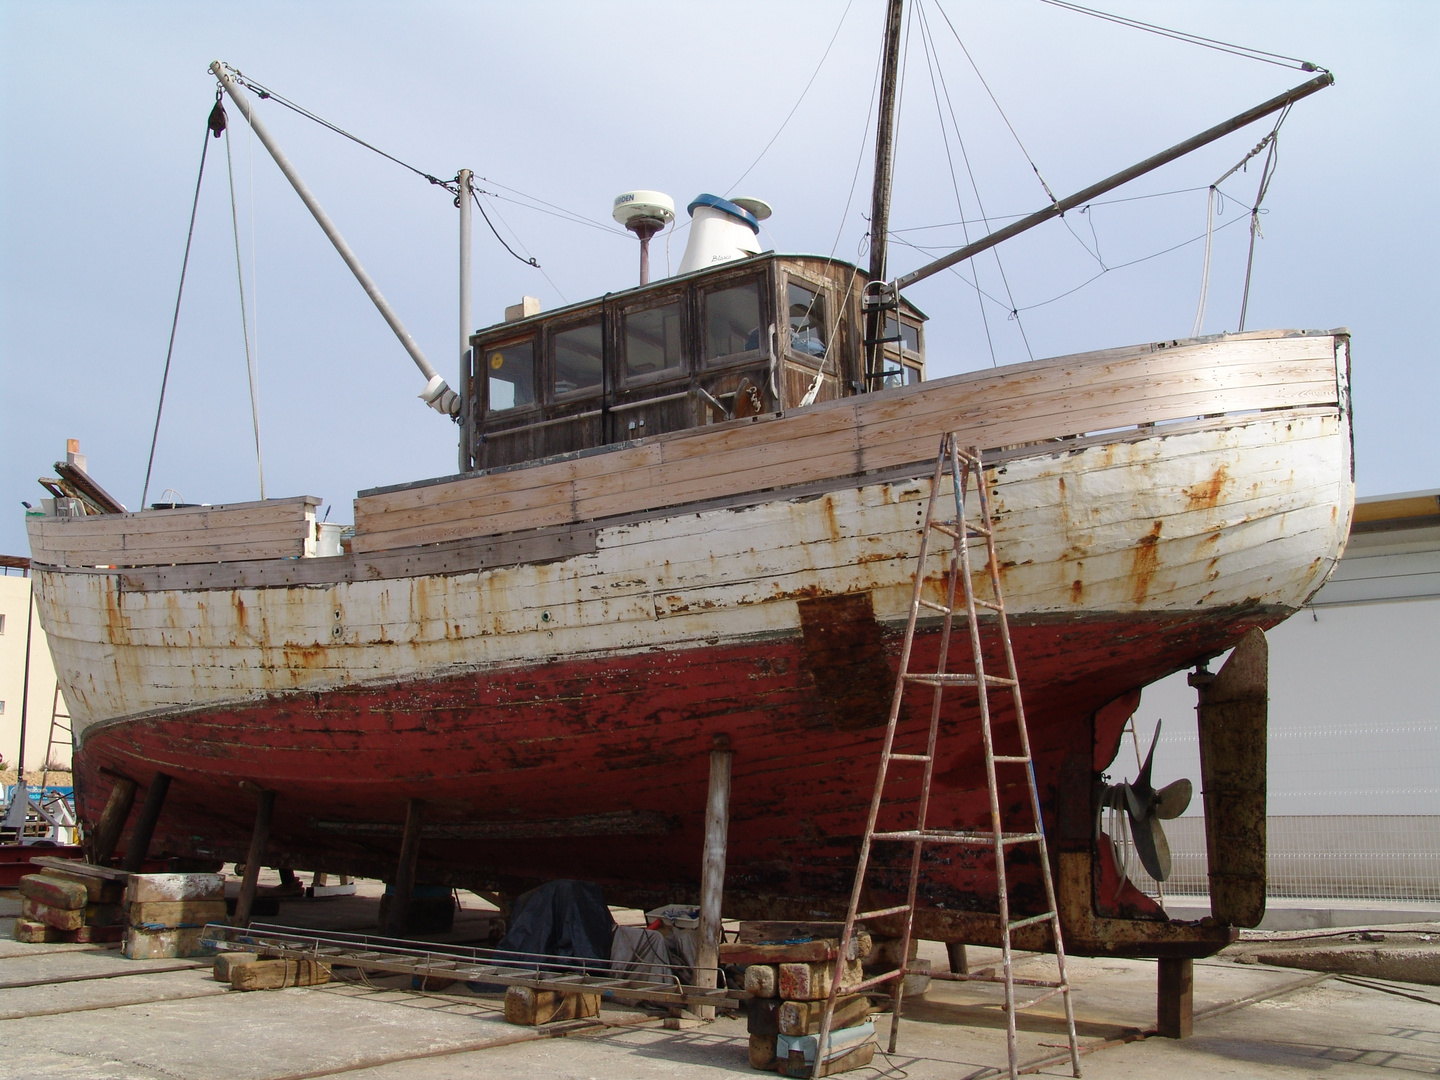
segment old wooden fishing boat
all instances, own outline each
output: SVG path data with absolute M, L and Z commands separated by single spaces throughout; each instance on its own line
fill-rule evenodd
M 995 497 L 998 551 L 1047 824 L 1054 838 L 1067 949 L 1079 953 L 1202 956 L 1231 939 L 1224 920 L 1177 924 L 1133 888 L 1123 889 L 1094 827 L 1105 770 L 1143 685 L 1210 657 L 1294 612 L 1326 579 L 1347 537 L 1353 499 L 1346 332 L 1263 331 L 1152 343 L 925 381 L 924 316 L 879 274 L 833 260 L 741 250 L 692 272 L 547 313 L 520 306 L 513 319 L 470 336 L 458 392 L 433 376 L 425 397 L 462 418 L 459 474 L 359 495 L 348 551 L 317 530 L 315 498 L 29 519 L 40 613 L 76 730 L 82 816 L 114 839 L 138 788 L 169 789 L 149 849 L 223 860 L 245 857 L 258 789 L 275 793 L 268 859 L 295 867 L 393 878 L 408 805 L 424 800 L 417 879 L 509 894 L 555 875 L 599 881 L 612 902 L 642 905 L 695 895 L 709 751 L 719 736 L 735 751 L 725 901 L 727 915 L 811 918 L 843 914 L 908 610 L 920 523 L 942 434 L 982 447 Z M 954 855 L 928 866 L 917 933 L 943 941 L 995 941 L 995 874 L 988 856 Z M 929 820 L 948 827 L 989 820 L 973 706 L 949 696 Z M 1011 869 L 1011 911 L 1042 907 L 1037 869 Z M 704 196 L 698 206 L 745 226 L 748 207 Z M 920 738 L 927 718 L 906 714 L 899 744 Z M 922 627 L 915 648 L 933 661 L 935 634 Z M 216 73 L 247 115 L 250 106 L 218 64 Z M 1321 81 L 1261 107 L 1274 112 Z

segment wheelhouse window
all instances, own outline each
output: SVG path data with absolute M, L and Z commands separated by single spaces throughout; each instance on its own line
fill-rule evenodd
M 484 361 L 488 374 L 488 409 L 494 412 L 536 403 L 535 386 L 535 352 L 533 339 L 528 339 L 485 347 Z
M 626 377 L 632 378 L 680 368 L 682 363 L 682 304 L 677 301 L 663 306 L 624 313 L 623 318 L 624 361 Z
M 794 352 L 817 359 L 825 357 L 827 337 L 825 305 L 823 294 L 792 281 L 787 283 L 787 301 L 789 324 L 789 347 Z
M 704 337 L 706 362 L 713 363 L 731 356 L 759 351 L 764 347 L 762 336 L 762 307 L 759 280 L 752 279 L 744 283 L 704 293 Z
M 601 321 L 597 320 L 558 332 L 553 337 L 554 391 L 557 395 L 601 387 L 603 379 L 603 333 Z
M 922 381 L 924 360 L 921 347 L 919 326 L 902 318 L 898 322 L 894 315 L 887 315 L 883 334 L 884 344 L 884 360 L 882 376 L 882 386 L 888 388 L 917 384 Z

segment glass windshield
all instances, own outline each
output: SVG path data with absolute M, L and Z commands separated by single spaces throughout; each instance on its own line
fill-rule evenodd
M 711 361 L 731 355 L 761 350 L 761 306 L 758 282 L 753 280 L 743 284 L 710 292 L 705 296 L 705 358 Z
M 887 316 L 883 336 L 886 340 L 887 346 L 893 347 L 898 343 L 894 342 L 897 336 L 901 339 L 898 344 L 905 351 L 919 353 L 919 328 L 911 324 L 902 322 L 897 333 L 895 316 Z
M 498 411 L 535 403 L 534 340 L 526 340 L 489 348 L 484 355 L 488 374 L 489 411 Z
M 677 302 L 652 309 L 628 313 L 624 317 L 625 364 L 627 376 L 642 375 L 681 366 L 681 304 Z
M 553 342 L 555 393 L 559 394 L 600 386 L 602 382 L 603 337 L 601 323 L 597 321 L 562 331 L 554 335 Z
M 793 282 L 787 284 L 787 298 L 790 332 L 790 347 L 793 351 L 816 357 L 824 357 L 826 340 L 824 298 L 816 292 Z

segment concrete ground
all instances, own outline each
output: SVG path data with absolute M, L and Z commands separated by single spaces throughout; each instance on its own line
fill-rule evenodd
M 212 980 L 205 961 L 125 961 L 113 947 L 20 944 L 10 939 L 14 903 L 0 900 L 0 1075 L 95 1080 L 283 1080 L 348 1075 L 390 1080 L 539 1076 L 562 1079 L 750 1076 L 744 1015 L 682 1030 L 665 1030 L 662 1018 L 631 1008 L 604 1006 L 599 1023 L 583 1021 L 532 1029 L 504 1023 L 499 994 L 417 994 L 402 977 L 337 983 L 312 989 L 240 993 Z M 1156 963 L 1073 958 L 1071 968 L 1084 1074 L 1095 1078 L 1208 1077 L 1386 1077 L 1440 1074 L 1440 990 L 1434 986 L 1289 968 L 1259 961 L 1283 945 L 1267 937 L 1195 965 L 1195 1034 L 1178 1042 L 1148 1036 L 1154 1022 Z M 897 1053 L 852 1075 L 900 1080 L 979 1078 L 1004 1072 L 1006 1035 L 996 987 L 935 982 L 925 998 L 907 1000 Z M 284 902 L 276 922 L 361 931 L 374 925 L 376 897 L 367 882 L 359 898 Z M 1037 1064 L 1064 1054 L 1064 1023 L 1058 1000 L 1021 1015 L 1020 1061 Z M 453 939 L 484 937 L 486 905 L 465 894 Z M 1042 974 L 1053 967 L 1051 957 L 1023 959 L 1016 974 Z M 1069 1076 L 1068 1061 L 1041 1065 L 1039 1075 Z M 1408 928 L 1407 944 L 1429 933 L 1440 939 L 1440 926 Z M 927 942 L 921 953 L 943 968 L 943 948 Z M 972 966 L 982 966 L 995 951 L 971 949 Z M 876 1018 L 883 1046 L 890 1018 Z

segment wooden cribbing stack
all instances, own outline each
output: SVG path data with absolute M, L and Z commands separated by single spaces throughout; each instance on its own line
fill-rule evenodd
M 15 927 L 15 939 L 28 942 L 123 942 L 122 955 L 134 959 L 172 958 L 199 955 L 204 951 L 199 943 L 207 923 L 225 919 L 224 876 L 206 873 L 138 874 L 78 861 L 41 856 L 30 860 L 43 871 L 21 878 L 22 914 Z
M 856 931 L 842 960 L 838 944 L 842 923 L 742 922 L 739 941 L 720 945 L 720 964 L 745 967 L 744 989 L 751 994 L 748 1022 L 750 1063 L 753 1068 L 794 1076 L 828 1076 L 870 1064 L 875 1053 L 874 1028 L 868 1019 L 874 1006 L 865 994 L 845 995 L 844 987 L 861 982 L 870 961 L 886 963 L 869 933 Z M 814 1063 L 817 1038 L 837 965 L 841 966 L 842 995 L 835 1006 L 828 1059 L 818 1070 Z

